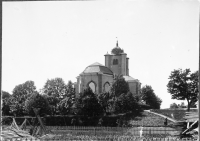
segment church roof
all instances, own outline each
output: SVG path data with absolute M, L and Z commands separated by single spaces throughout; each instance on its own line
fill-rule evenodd
M 84 73 L 100 73 L 113 75 L 113 73 L 110 69 L 103 65 L 97 62 L 96 62 L 92 64 L 87 67 L 86 68 L 83 72 Z
M 126 80 L 124 81 L 131 82 L 139 82 L 139 80 L 137 79 L 135 79 L 130 76 L 124 76 L 122 77 Z
M 123 52 L 125 51 L 118 46 L 118 42 L 117 40 L 116 47 L 114 47 L 111 51 L 112 54 L 117 55 L 125 53 Z

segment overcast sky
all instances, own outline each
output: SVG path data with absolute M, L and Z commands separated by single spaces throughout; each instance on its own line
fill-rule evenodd
M 11 93 L 15 86 L 23 83 L 28 80 L 34 81 L 38 91 L 42 88 L 47 80 L 58 77 L 63 78 L 66 83 L 70 80 L 76 83 L 76 77 L 89 65 L 95 62 L 98 62 L 105 65 L 104 55 L 112 50 L 116 45 L 116 36 L 118 39 L 119 45 L 129 57 L 129 74 L 134 78 L 139 79 L 142 85 L 151 85 L 155 92 L 163 101 L 161 108 L 168 108 L 173 101 L 167 90 L 168 77 L 174 69 L 182 68 L 183 69 L 190 68 L 192 72 L 198 70 L 199 62 L 198 63 L 199 51 L 198 36 L 199 26 L 199 3 L 195 0 L 136 0 L 124 1 L 114 1 L 110 2 L 106 1 L 77 1 L 69 1 L 27 2 L 23 1 L 19 2 L 3 2 L 2 21 L 2 47 L 3 58 L 2 65 L 2 89 L 7 92 Z

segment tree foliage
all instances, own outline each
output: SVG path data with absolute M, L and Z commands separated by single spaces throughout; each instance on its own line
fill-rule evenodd
M 129 92 L 129 86 L 127 82 L 125 80 L 122 75 L 120 75 L 116 76 L 116 77 L 113 84 L 112 84 L 110 93 L 112 94 L 110 95 L 117 97 L 121 95 L 122 94 L 127 94 L 125 93 Z
M 159 97 L 155 95 L 154 91 L 151 86 L 147 85 L 143 87 L 142 88 L 141 90 L 142 100 L 153 109 L 160 109 L 160 104 L 161 106 L 162 101 Z
M 121 94 L 116 100 L 116 108 L 115 112 L 118 113 L 124 113 L 128 112 L 132 111 L 130 112 L 135 112 L 140 110 L 140 108 L 137 102 L 136 97 L 135 98 L 131 92 L 127 92 L 126 94 Z
M 26 114 L 25 110 L 24 106 L 25 108 L 25 100 L 33 94 L 36 90 L 36 88 L 33 81 L 26 81 L 25 83 L 17 85 L 13 90 L 13 93 L 11 97 L 10 96 L 11 103 L 10 107 L 11 113 L 12 113 L 17 116 L 24 116 L 22 115 Z
M 32 116 L 35 116 L 35 114 L 33 110 L 35 108 L 39 108 L 40 110 L 39 114 L 42 115 L 49 114 L 50 112 L 50 107 L 48 101 L 45 97 L 41 95 L 37 92 L 34 92 L 25 102 L 25 108 L 28 114 Z
M 5 98 L 3 99 L 2 108 L 2 114 L 3 116 L 7 115 L 11 115 L 10 105 L 12 104 L 11 101 L 11 99 L 9 98 Z
M 99 94 L 97 98 L 98 98 L 99 103 L 101 106 L 105 114 L 109 112 L 110 110 L 110 106 L 109 101 L 111 98 L 110 93 L 109 92 L 106 92 Z
M 128 112 L 139 111 L 140 109 L 138 104 L 138 100 L 136 96 L 132 96 L 134 95 L 129 91 L 129 86 L 127 82 L 125 80 L 122 75 L 117 75 L 119 76 L 116 76 L 115 80 L 111 87 L 111 89 L 109 93 L 103 93 L 98 96 L 99 103 L 100 103 L 103 108 L 104 112 L 112 114 L 124 113 Z
M 72 97 L 67 97 L 69 96 L 66 97 L 62 100 L 60 101 L 58 105 L 59 106 L 58 109 L 59 107 L 59 112 L 63 115 L 71 114 L 75 114 L 74 113 L 72 109 L 72 107 L 75 103 L 75 99 L 72 95 Z
M 103 110 L 101 106 L 98 101 L 97 97 L 96 96 L 92 91 L 91 88 L 87 88 L 87 90 L 86 88 L 82 94 L 79 94 L 81 95 L 77 98 L 76 105 L 77 103 L 77 108 L 81 108 L 77 111 L 79 111 L 79 114 L 81 114 L 85 116 L 90 117 L 98 116 L 103 114 Z
M 20 102 L 23 101 L 25 101 L 27 97 L 29 97 L 32 93 L 36 91 L 36 88 L 33 81 L 26 81 L 25 83 L 17 85 L 13 90 L 13 92 L 12 96 Z
M 54 78 L 56 79 L 47 80 L 47 81 L 44 86 L 43 88 L 43 92 L 48 95 L 51 96 L 59 98 L 60 100 L 64 99 L 67 95 L 67 86 L 62 78 Z
M 172 103 L 171 105 L 170 103 L 170 109 L 175 109 L 180 107 L 175 103 Z
M 75 89 L 74 89 L 72 81 L 68 81 L 67 85 L 66 94 L 68 97 L 74 97 L 75 95 Z
M 50 111 L 51 115 L 56 115 L 58 112 L 58 107 L 59 99 L 57 97 L 49 96 L 45 94 L 42 96 L 46 99 L 47 99 L 48 102 L 50 107 Z
M 2 99 L 5 99 L 10 97 L 11 96 L 10 93 L 6 92 L 7 91 L 2 91 Z
M 191 105 L 197 101 L 198 89 L 198 71 L 191 73 L 190 69 L 184 69 L 186 70 L 179 69 L 177 70 L 172 71 L 169 77 L 169 81 L 167 85 L 168 91 L 171 95 L 173 100 L 174 99 L 181 100 L 186 100 L 188 104 L 188 112 L 190 109 Z

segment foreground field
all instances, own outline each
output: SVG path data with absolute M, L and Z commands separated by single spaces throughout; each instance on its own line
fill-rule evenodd
M 129 124 L 133 126 L 139 126 L 154 127 L 161 127 L 165 126 L 164 124 L 165 120 L 166 119 L 162 117 L 154 114 L 153 113 L 145 112 L 146 111 L 142 112 L 142 115 L 140 116 L 135 117 L 133 120 L 131 120 Z M 174 123 L 168 120 L 168 121 L 167 125 L 170 126 L 174 124 Z

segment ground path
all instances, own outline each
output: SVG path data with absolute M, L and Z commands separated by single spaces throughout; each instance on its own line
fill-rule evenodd
M 164 118 L 166 118 L 171 121 L 174 122 L 178 122 L 178 121 L 167 116 L 153 112 L 152 112 L 149 110 L 145 110 L 143 111 L 147 112 L 160 116 Z

